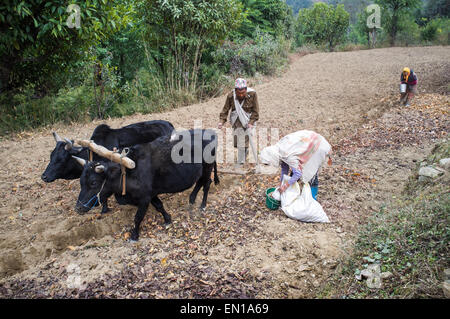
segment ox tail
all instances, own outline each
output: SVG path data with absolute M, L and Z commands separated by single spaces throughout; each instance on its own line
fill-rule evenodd
M 215 185 L 219 184 L 220 182 L 219 178 L 217 172 L 218 174 L 217 167 L 217 163 L 218 162 L 214 161 L 214 181 Z

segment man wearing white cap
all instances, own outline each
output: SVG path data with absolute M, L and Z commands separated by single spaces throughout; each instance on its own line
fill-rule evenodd
M 259 118 L 259 107 L 257 95 L 254 89 L 247 87 L 247 83 L 245 79 L 239 78 L 235 80 L 235 89 L 227 95 L 226 101 L 222 111 L 220 114 L 220 122 L 218 126 L 220 130 L 226 122 L 230 112 L 230 122 L 233 128 L 234 142 L 234 147 L 238 149 L 238 157 L 237 166 L 241 167 L 244 163 L 248 153 L 248 147 L 249 141 L 247 129 L 251 129 Z

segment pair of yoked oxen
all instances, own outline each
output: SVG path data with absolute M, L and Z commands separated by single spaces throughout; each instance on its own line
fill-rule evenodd
M 194 204 L 198 192 L 203 186 L 203 198 L 200 208 L 205 209 L 211 181 L 211 173 L 214 169 L 214 183 L 219 184 L 216 159 L 217 137 L 215 131 L 199 129 L 177 132 L 171 123 L 163 120 L 151 121 L 136 123 L 117 129 L 112 129 L 107 125 L 103 124 L 96 127 L 90 139 L 97 144 L 105 147 L 110 150 L 127 148 L 127 157 L 135 162 L 135 169 L 126 169 L 125 176 L 126 192 L 123 196 L 123 176 L 121 165 L 93 153 L 93 160 L 89 161 L 89 148 L 76 146 L 73 140 L 63 139 L 53 132 L 57 144 L 51 154 L 50 162 L 41 177 L 44 182 L 52 182 L 57 179 L 80 179 L 81 190 L 76 205 L 77 212 L 84 213 L 101 204 L 103 214 L 108 211 L 107 199 L 113 194 L 120 205 L 127 204 L 137 206 L 134 227 L 131 231 L 130 240 L 137 240 L 139 236 L 139 228 L 150 203 L 163 215 L 165 225 L 171 224 L 171 217 L 166 211 L 158 195 L 166 193 L 178 193 L 195 186 L 189 198 L 190 204 Z M 189 159 L 180 161 L 173 158 Z M 198 154 L 202 155 L 198 161 Z

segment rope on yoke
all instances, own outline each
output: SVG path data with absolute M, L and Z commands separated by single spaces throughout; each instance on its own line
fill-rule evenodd
M 93 160 L 93 152 L 89 147 L 89 161 L 92 162 Z M 91 139 L 90 142 L 93 142 Z
M 121 161 L 120 166 L 121 164 L 121 175 L 122 191 L 122 195 L 123 197 L 126 193 L 126 168 L 122 163 L 122 158 L 127 156 L 130 151 L 129 148 L 125 148 L 121 151 L 123 152 L 120 154 Z
M 113 157 L 114 153 L 119 153 L 118 152 L 118 149 L 115 147 L 114 146 L 112 151 L 113 153 L 111 153 L 109 158 L 112 163 L 113 161 Z

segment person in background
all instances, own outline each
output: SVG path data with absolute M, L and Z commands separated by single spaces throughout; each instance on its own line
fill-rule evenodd
M 417 91 L 416 87 L 417 87 L 418 80 L 416 75 L 413 71 L 413 70 L 407 67 L 405 67 L 402 72 L 401 77 L 401 84 L 406 84 L 406 92 L 402 93 L 401 94 L 400 103 L 402 103 L 402 101 L 405 106 L 409 106 L 411 101 L 416 93 Z
M 238 158 L 236 168 L 241 168 L 245 162 L 248 153 L 249 139 L 247 130 L 252 128 L 257 120 L 259 119 L 259 105 L 257 95 L 254 89 L 250 88 L 247 88 L 247 83 L 245 79 L 239 78 L 235 80 L 235 87 L 233 91 L 228 94 L 223 108 L 220 114 L 220 123 L 217 125 L 220 130 L 226 122 L 230 112 L 230 121 L 233 128 L 234 147 L 238 149 Z

